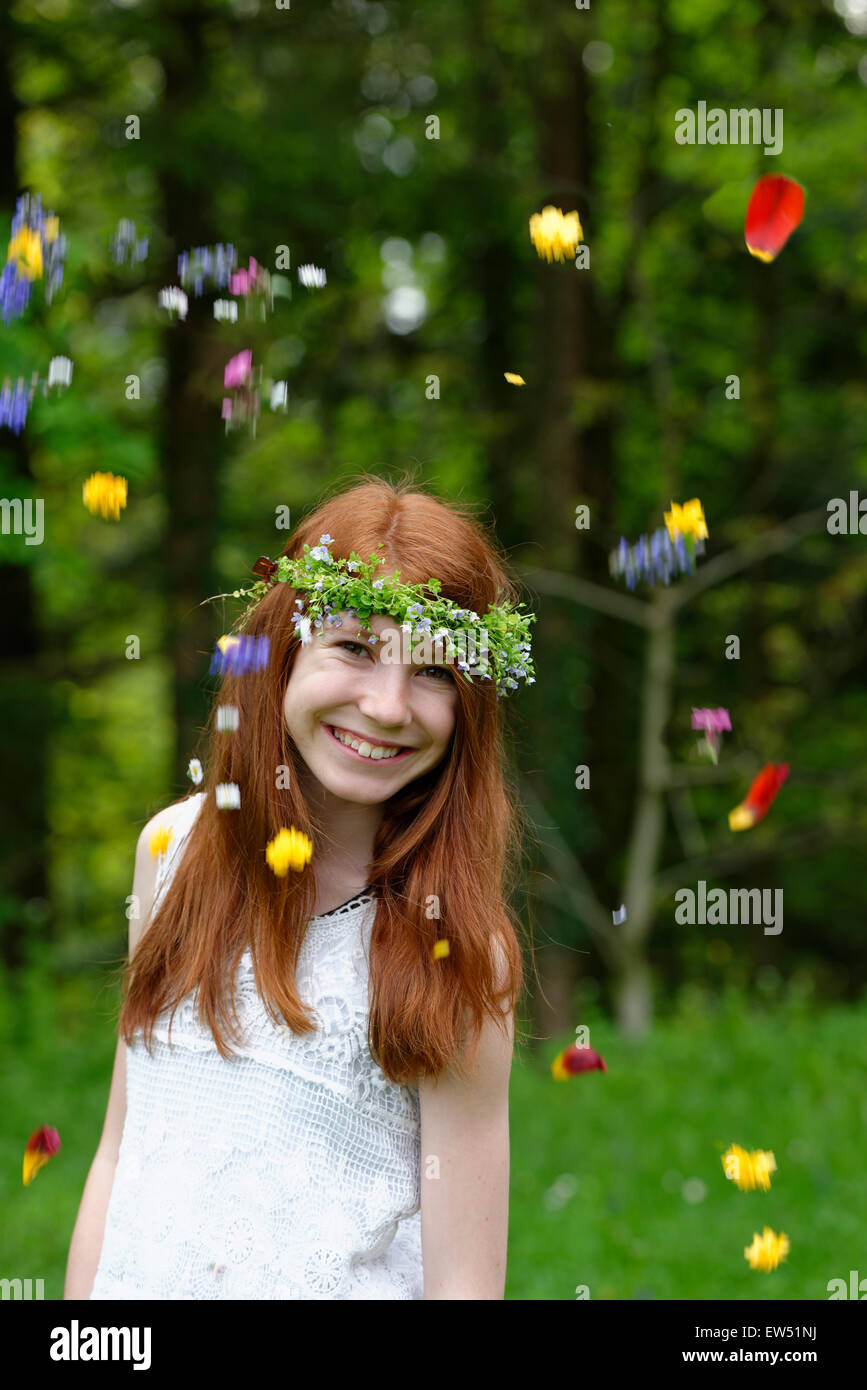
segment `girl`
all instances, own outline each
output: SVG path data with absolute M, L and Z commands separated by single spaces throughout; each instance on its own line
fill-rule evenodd
M 115 1066 L 103 1133 L 86 1184 L 70 1248 L 66 1299 L 503 1299 L 505 1278 L 509 1174 L 508 1087 L 523 956 L 506 895 L 522 829 L 503 771 L 500 698 L 531 672 L 526 615 L 516 614 L 514 589 L 492 545 L 472 516 L 407 485 L 368 480 L 327 501 L 296 529 L 279 563 L 261 559 L 241 637 L 221 639 L 224 674 L 219 715 L 212 711 L 203 789 L 154 816 L 139 836 L 133 891 L 140 913 L 130 921 L 130 954 Z M 395 639 L 430 638 L 444 617 L 487 635 L 496 678 L 477 660 L 394 659 Z M 290 828 L 313 843 L 311 863 L 281 861 L 273 845 L 288 843 Z M 384 565 L 361 563 L 376 551 Z

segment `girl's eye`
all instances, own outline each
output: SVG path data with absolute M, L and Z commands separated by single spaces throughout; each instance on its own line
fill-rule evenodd
M 453 680 L 449 666 L 431 665 L 420 669 L 419 674 L 435 673 L 436 678 L 449 682 Z M 346 639 L 334 644 L 339 648 L 350 649 L 354 652 L 366 653 L 371 650 L 363 644 Z

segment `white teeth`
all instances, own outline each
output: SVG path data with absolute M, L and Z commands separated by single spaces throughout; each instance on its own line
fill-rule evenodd
M 388 759 L 396 756 L 401 750 L 397 748 L 386 748 L 382 746 L 372 745 L 367 741 L 351 737 L 332 727 L 332 733 L 341 743 L 352 748 L 363 756 L 376 760 Z

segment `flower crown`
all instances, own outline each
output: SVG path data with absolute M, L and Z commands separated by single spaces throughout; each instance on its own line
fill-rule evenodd
M 374 551 L 366 563 L 353 551 L 348 559 L 333 557 L 328 549 L 334 539 L 326 533 L 314 549 L 305 544 L 303 558 L 293 559 L 283 556 L 274 561 L 263 555 L 253 567 L 253 573 L 263 577 L 249 588 L 234 590 L 233 596 L 253 599 L 239 621 L 242 627 L 249 613 L 275 582 L 287 583 L 308 596 L 297 600 L 295 631 L 305 645 L 312 640 L 311 630 L 321 633 L 328 626 L 342 626 L 339 610 L 349 611 L 366 631 L 372 612 L 389 614 L 414 641 L 446 639 L 449 655 L 453 654 L 455 637 L 462 648 L 464 639 L 470 638 L 467 659 L 455 663 L 469 682 L 475 673 L 481 679 L 495 679 L 499 698 L 518 687 L 519 678 L 534 684 L 534 668 L 530 654 L 529 624 L 536 620 L 535 614 L 518 612 L 522 606 L 505 602 L 491 606 L 483 617 L 440 596 L 441 581 L 431 578 L 425 585 L 400 584 L 400 571 L 382 578 L 373 578 L 377 568 L 387 562 Z M 480 662 L 474 653 L 479 647 L 484 655 Z M 490 661 L 494 676 L 486 669 Z

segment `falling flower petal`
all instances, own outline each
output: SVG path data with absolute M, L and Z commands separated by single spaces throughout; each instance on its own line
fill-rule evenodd
M 53 213 L 44 214 L 40 196 L 25 193 L 17 200 L 5 265 L 0 276 L 0 304 L 5 325 L 21 316 L 29 301 L 36 279 L 42 279 L 46 303 L 50 304 L 55 290 L 62 284 L 66 238 L 60 234 L 60 222 Z
M 770 1227 L 764 1226 L 762 1238 L 755 1232 L 751 1246 L 745 1248 L 744 1253 L 752 1269 L 766 1272 L 776 1269 L 789 1253 L 790 1243 L 784 1232 L 777 1236 Z
M 41 1126 L 30 1137 L 26 1145 L 23 1162 L 23 1185 L 29 1185 L 39 1170 L 59 1151 L 61 1144 L 58 1131 L 50 1126 Z
M 151 856 L 155 858 L 159 855 L 165 853 L 174 837 L 173 830 L 171 825 L 162 825 L 155 830 L 152 834 L 149 841 L 149 845 Z
M 121 219 L 111 242 L 112 257 L 116 264 L 122 264 L 128 262 L 133 265 L 147 258 L 148 246 L 148 237 L 138 239 L 135 223 L 128 219 Z
M 750 255 L 768 263 L 778 255 L 791 234 L 801 222 L 804 209 L 804 192 L 802 187 L 792 179 L 779 175 L 766 175 L 759 179 L 752 192 L 745 219 L 745 239 Z
M 248 349 L 241 352 L 231 359 L 226 365 L 224 373 L 224 388 L 229 389 L 242 386 L 250 374 L 252 366 L 252 350 Z
M 555 1080 L 567 1080 L 572 1076 L 588 1071 L 597 1069 L 606 1072 L 607 1068 L 603 1059 L 599 1054 L 589 1047 L 580 1047 L 576 1044 L 572 1044 L 558 1055 L 552 1064 L 552 1074 Z
M 726 1178 L 735 1182 L 741 1191 L 750 1191 L 755 1189 L 770 1190 L 770 1174 L 775 1171 L 777 1166 L 773 1152 L 760 1150 L 749 1152 L 734 1143 L 721 1158 Z
M 237 251 L 232 244 L 217 244 L 213 247 L 207 246 L 193 248 L 191 252 L 183 251 L 178 258 L 178 276 L 183 287 L 193 289 L 195 297 L 200 297 L 204 291 L 206 281 L 218 288 L 225 288 L 237 263 Z
M 670 537 L 673 542 L 678 533 L 698 539 L 708 538 L 708 532 L 702 507 L 700 501 L 696 498 L 682 505 L 671 503 L 671 512 L 664 512 L 664 520 Z
M 223 706 L 217 706 L 216 715 L 216 727 L 218 731 L 236 731 L 239 726 L 239 712 L 236 706 L 229 705 Z
M 266 847 L 266 861 L 278 877 L 285 877 L 290 868 L 299 873 L 311 860 L 313 849 L 312 841 L 303 833 L 293 827 L 289 829 L 282 828 Z
M 106 519 L 119 519 L 121 509 L 126 507 L 128 484 L 126 479 L 109 473 L 94 473 L 83 485 L 83 503 L 92 514 L 101 516 Z
M 517 374 L 508 372 L 504 372 L 505 379 L 508 383 L 516 385 L 522 385 L 526 384 L 524 378 Z
M 177 312 L 181 319 L 185 321 L 188 310 L 188 298 L 185 292 L 178 287 L 167 287 L 159 292 L 158 301 L 159 306 L 167 309 L 170 316 Z
M 237 675 L 244 674 L 251 670 L 264 670 L 267 666 L 270 653 L 270 638 L 266 635 L 252 637 L 248 635 L 224 636 L 217 641 L 217 649 L 213 654 L 209 674 Z
M 766 816 L 789 772 L 789 764 L 767 763 L 751 784 L 746 799 L 729 813 L 729 826 L 734 831 L 744 830 L 753 826 Z
M 0 426 L 6 426 L 17 435 L 21 432 L 26 420 L 33 392 L 27 386 L 22 377 L 18 379 L 14 387 L 10 390 L 8 381 L 4 380 L 0 393 Z
M 624 903 L 619 909 L 612 912 L 613 925 L 619 925 L 627 920 L 627 911 Z
M 665 528 L 658 528 L 649 539 L 642 534 L 636 546 L 628 547 L 623 536 L 617 549 L 611 552 L 609 558 L 609 569 L 613 577 L 625 576 L 628 589 L 634 590 L 640 578 L 653 587 L 659 579 L 667 586 L 673 575 L 685 573 L 692 574 L 695 568 L 694 555 L 703 553 L 703 540 L 699 538 L 692 543 L 692 551 L 687 545 L 683 535 L 678 530 L 673 541 Z
M 729 713 L 725 708 L 709 709 L 700 709 L 692 707 L 691 711 L 692 719 L 691 726 L 693 730 L 706 730 L 712 732 L 731 731 L 731 725 Z
M 59 385 L 67 387 L 71 384 L 73 365 L 70 359 L 64 356 L 57 356 L 50 359 L 49 366 L 47 384 L 49 388 L 54 385 Z
M 450 954 L 449 940 L 444 938 L 436 941 L 432 949 L 431 956 L 435 960 L 446 957 Z
M 312 264 L 303 264 L 298 269 L 298 278 L 300 283 L 308 288 L 322 288 L 326 283 L 326 274 L 325 270 Z
M 546 205 L 541 212 L 533 214 L 528 221 L 531 240 L 539 256 L 543 256 L 550 262 L 555 259 L 560 262 L 573 255 L 578 244 L 583 238 L 583 232 L 577 210 L 564 215 L 562 210 L 551 205 Z

